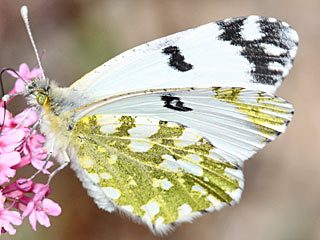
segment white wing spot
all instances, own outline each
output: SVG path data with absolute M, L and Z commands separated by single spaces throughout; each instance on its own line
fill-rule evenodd
M 168 122 L 167 125 L 167 127 L 174 128 L 178 127 L 181 126 L 176 123 L 172 122 Z
M 136 127 L 128 130 L 128 134 L 129 133 L 131 137 L 143 138 L 147 138 L 151 136 L 157 132 L 159 128 L 159 121 L 155 119 L 151 119 L 142 117 L 137 117 L 135 123 Z
M 165 190 L 167 190 L 171 188 L 173 186 L 171 182 L 166 179 L 163 179 L 161 183 L 161 187 Z
M 297 43 L 299 40 L 299 36 L 297 32 L 291 29 L 290 34 L 291 39 L 295 42 Z
M 182 206 L 178 207 L 178 214 L 179 218 L 180 218 L 189 214 L 192 212 L 192 208 L 187 204 L 183 204 Z
M 105 193 L 107 196 L 108 197 L 112 199 L 118 199 L 120 196 L 120 191 L 114 188 L 110 187 L 104 187 L 103 189 Z
M 116 132 L 116 128 L 120 127 L 122 125 L 120 124 L 111 124 L 109 125 L 103 125 L 100 129 L 100 130 L 102 133 L 111 134 Z
M 261 45 L 264 49 L 265 53 L 276 56 L 281 56 L 279 55 L 284 54 L 288 51 L 286 49 L 279 47 L 275 45 L 271 44 L 262 43 Z
M 112 164 L 116 162 L 117 160 L 117 155 L 111 155 L 110 160 L 109 159 L 110 164 Z
M 133 212 L 134 208 L 130 205 L 124 205 L 126 206 L 122 206 L 120 207 L 126 210 L 126 211 Z
M 220 201 L 216 198 L 211 195 L 210 195 L 206 198 L 212 205 L 212 206 L 218 209 L 221 207 L 221 201 Z
M 157 179 L 153 179 L 153 186 L 155 187 L 159 187 L 161 182 L 161 180 Z
M 283 67 L 280 63 L 275 62 L 271 62 L 268 64 L 268 68 L 271 70 L 281 71 L 283 72 L 282 75 L 285 76 L 289 73 L 289 69 Z
M 179 172 L 180 169 L 182 169 L 189 173 L 199 176 L 203 176 L 203 172 L 202 168 L 197 165 L 193 163 L 181 160 L 175 160 L 172 156 L 168 155 L 163 155 L 162 158 L 166 159 L 160 165 L 160 167 L 170 170 L 172 172 Z
M 160 165 L 160 167 L 170 170 L 172 172 L 178 172 L 179 170 L 179 166 L 180 166 L 176 160 L 171 156 L 166 154 L 161 157 L 165 159 L 165 161 L 163 161 Z
M 289 53 L 290 57 L 293 58 L 295 57 L 297 52 L 297 48 L 295 47 L 291 49 L 290 48 Z
M 97 120 L 98 124 L 100 125 L 111 124 L 118 121 L 120 117 L 115 115 L 100 115 L 98 119 Z
M 237 202 L 239 201 L 241 197 L 242 191 L 240 188 L 237 189 L 231 192 L 227 191 L 226 192 L 229 196 Z
M 155 225 L 159 226 L 157 225 L 162 225 L 164 221 L 164 218 L 163 217 L 159 217 L 155 222 Z
M 122 124 L 118 122 L 119 118 L 118 116 L 112 115 L 103 115 L 97 119 L 98 124 L 103 126 L 100 129 L 100 131 L 104 133 L 109 134 L 116 132 L 116 128 L 120 127 L 121 125 Z
M 290 27 L 290 25 L 286 22 L 281 22 L 284 27 Z
M 89 168 L 93 166 L 94 162 L 93 160 L 89 158 L 85 158 L 82 162 L 81 165 L 85 168 Z
M 269 17 L 268 20 L 270 23 L 274 23 L 277 22 L 277 19 L 272 17 Z
M 109 179 L 112 177 L 110 175 L 106 173 L 102 173 L 100 176 L 101 178 L 105 179 Z
M 132 141 L 129 146 L 130 146 L 133 151 L 138 152 L 145 152 L 149 150 L 149 149 L 153 146 L 148 143 L 143 141 L 138 141 L 134 140 L 136 141 Z
M 186 128 L 183 133 L 175 142 L 176 145 L 179 146 L 183 147 L 189 145 L 195 144 L 200 138 L 197 133 L 196 133 L 192 130 L 190 128 Z
M 137 185 L 136 181 L 132 179 L 132 180 L 129 181 L 129 185 Z
M 152 221 L 152 220 L 157 213 L 159 213 L 160 207 L 159 209 L 159 204 L 156 202 L 151 202 L 147 203 L 148 204 L 142 206 L 141 209 L 142 209 L 146 212 L 144 216 L 145 219 Z
M 244 21 L 244 25 L 242 27 L 241 35 L 243 38 L 243 39 L 248 41 L 257 40 L 261 39 L 264 35 L 261 31 L 260 33 L 260 25 L 258 21 L 260 18 L 257 16 L 250 16 Z
M 200 192 L 203 196 L 204 195 L 207 193 L 206 190 L 199 185 L 194 185 L 192 188 L 192 190 Z
M 203 171 L 202 168 L 197 165 L 186 161 L 180 160 L 176 161 L 178 162 L 181 168 L 182 168 L 189 173 L 193 174 L 197 176 L 201 176 L 203 175 Z
M 195 161 L 198 162 L 202 162 L 203 161 L 201 157 L 197 155 L 193 154 L 189 154 L 191 155 L 187 155 L 186 157 L 190 158 Z

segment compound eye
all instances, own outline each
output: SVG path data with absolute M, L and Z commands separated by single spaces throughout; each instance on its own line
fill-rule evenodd
M 38 104 L 43 105 L 46 103 L 47 103 L 48 99 L 47 95 L 41 92 L 39 92 L 38 94 L 37 92 L 36 98 L 36 102 L 37 100 Z

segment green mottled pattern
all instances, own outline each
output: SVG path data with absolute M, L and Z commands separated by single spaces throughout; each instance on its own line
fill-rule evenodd
M 288 118 L 291 114 L 291 109 L 287 107 L 287 102 L 279 98 L 271 96 L 265 93 L 261 92 L 252 92 L 257 96 L 252 96 L 251 102 L 246 102 L 246 99 L 242 99 L 241 93 L 245 91 L 248 96 L 248 90 L 241 88 L 213 88 L 214 95 L 212 97 L 224 102 L 232 104 L 238 109 L 238 111 L 246 115 L 251 123 L 253 123 L 260 132 L 266 135 L 274 135 L 278 132 L 271 126 L 284 126 L 288 122 Z M 254 100 L 252 103 L 252 98 Z
M 115 118 L 104 124 L 100 121 L 105 115 L 86 116 L 76 123 L 73 133 L 74 141 L 78 150 L 78 156 L 80 163 L 87 173 L 98 176 L 98 186 L 111 190 L 111 199 L 118 205 L 138 216 L 150 221 L 156 225 L 166 224 L 174 222 L 185 215 L 221 205 L 222 202 L 229 203 L 233 200 L 229 194 L 239 188 L 239 182 L 225 172 L 225 168 L 235 169 L 230 163 L 214 160 L 210 152 L 214 147 L 209 142 L 186 127 L 170 122 L 144 118 L 143 123 L 136 124 L 142 117 L 123 116 Z M 148 127 L 148 120 L 156 130 L 152 135 L 145 137 L 132 137 L 130 131 L 136 128 Z M 145 151 L 138 151 L 131 147 L 132 142 L 139 146 L 139 144 L 149 144 Z M 107 133 L 103 129 L 104 125 L 114 126 L 114 132 Z M 189 131 L 189 135 L 183 136 L 185 131 Z M 168 161 L 174 165 L 167 165 Z

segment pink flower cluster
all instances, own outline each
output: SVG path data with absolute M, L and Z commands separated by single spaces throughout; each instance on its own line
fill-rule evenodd
M 21 225 L 24 218 L 29 217 L 29 221 L 33 229 L 36 230 L 37 222 L 46 227 L 50 227 L 50 221 L 47 215 L 57 216 L 61 214 L 61 209 L 59 205 L 51 200 L 46 198 L 51 191 L 48 185 L 38 183 L 34 184 L 32 180 L 22 179 L 14 179 L 17 170 L 27 165 L 31 165 L 46 174 L 51 173 L 47 170 L 54 164 L 49 161 L 44 169 L 44 166 L 47 153 L 43 145 L 45 141 L 45 137 L 35 131 L 31 132 L 31 127 L 38 119 L 38 115 L 34 110 L 27 108 L 21 113 L 13 117 L 9 111 L 4 109 L 3 102 L 0 102 L 0 123 L 1 127 L 0 142 L 0 227 L 1 229 L 0 234 L 7 232 L 11 235 L 17 233 L 12 225 Z M 33 78 L 41 76 L 41 71 L 37 67 L 30 71 L 26 63 L 20 65 L 18 75 L 12 72 L 8 71 L 13 77 L 17 78 L 15 86 L 8 94 L 12 94 L 24 91 L 25 85 L 20 77 L 29 82 Z

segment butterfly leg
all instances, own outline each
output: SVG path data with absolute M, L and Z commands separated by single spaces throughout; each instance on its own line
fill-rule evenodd
M 47 164 L 48 163 L 51 156 L 52 156 L 53 150 L 55 143 L 55 141 L 53 141 L 52 145 L 49 152 L 48 152 L 47 156 L 45 160 L 45 162 L 42 168 L 37 170 L 32 176 L 28 178 L 25 182 L 21 183 L 21 185 L 24 184 L 29 181 L 35 178 L 40 172 L 46 168 Z
M 21 148 L 27 141 L 31 136 L 37 127 L 41 122 L 41 121 L 39 118 L 34 125 L 32 127 L 30 132 L 23 141 L 23 142 L 18 145 L 15 149 L 16 150 Z M 19 126 L 22 122 L 24 119 L 17 125 Z
M 22 119 L 19 123 L 14 129 L 16 129 L 20 127 L 23 122 L 27 117 L 30 112 L 31 112 L 32 108 L 29 108 L 27 112 L 26 112 L 22 118 Z M 39 120 L 38 118 L 37 122 Z
M 65 161 L 56 169 L 50 174 L 47 182 L 47 185 L 49 185 L 49 184 L 52 179 L 57 173 L 63 169 L 69 164 L 70 160 L 70 159 L 66 152 L 64 151 L 63 150 L 63 154 L 65 158 Z

